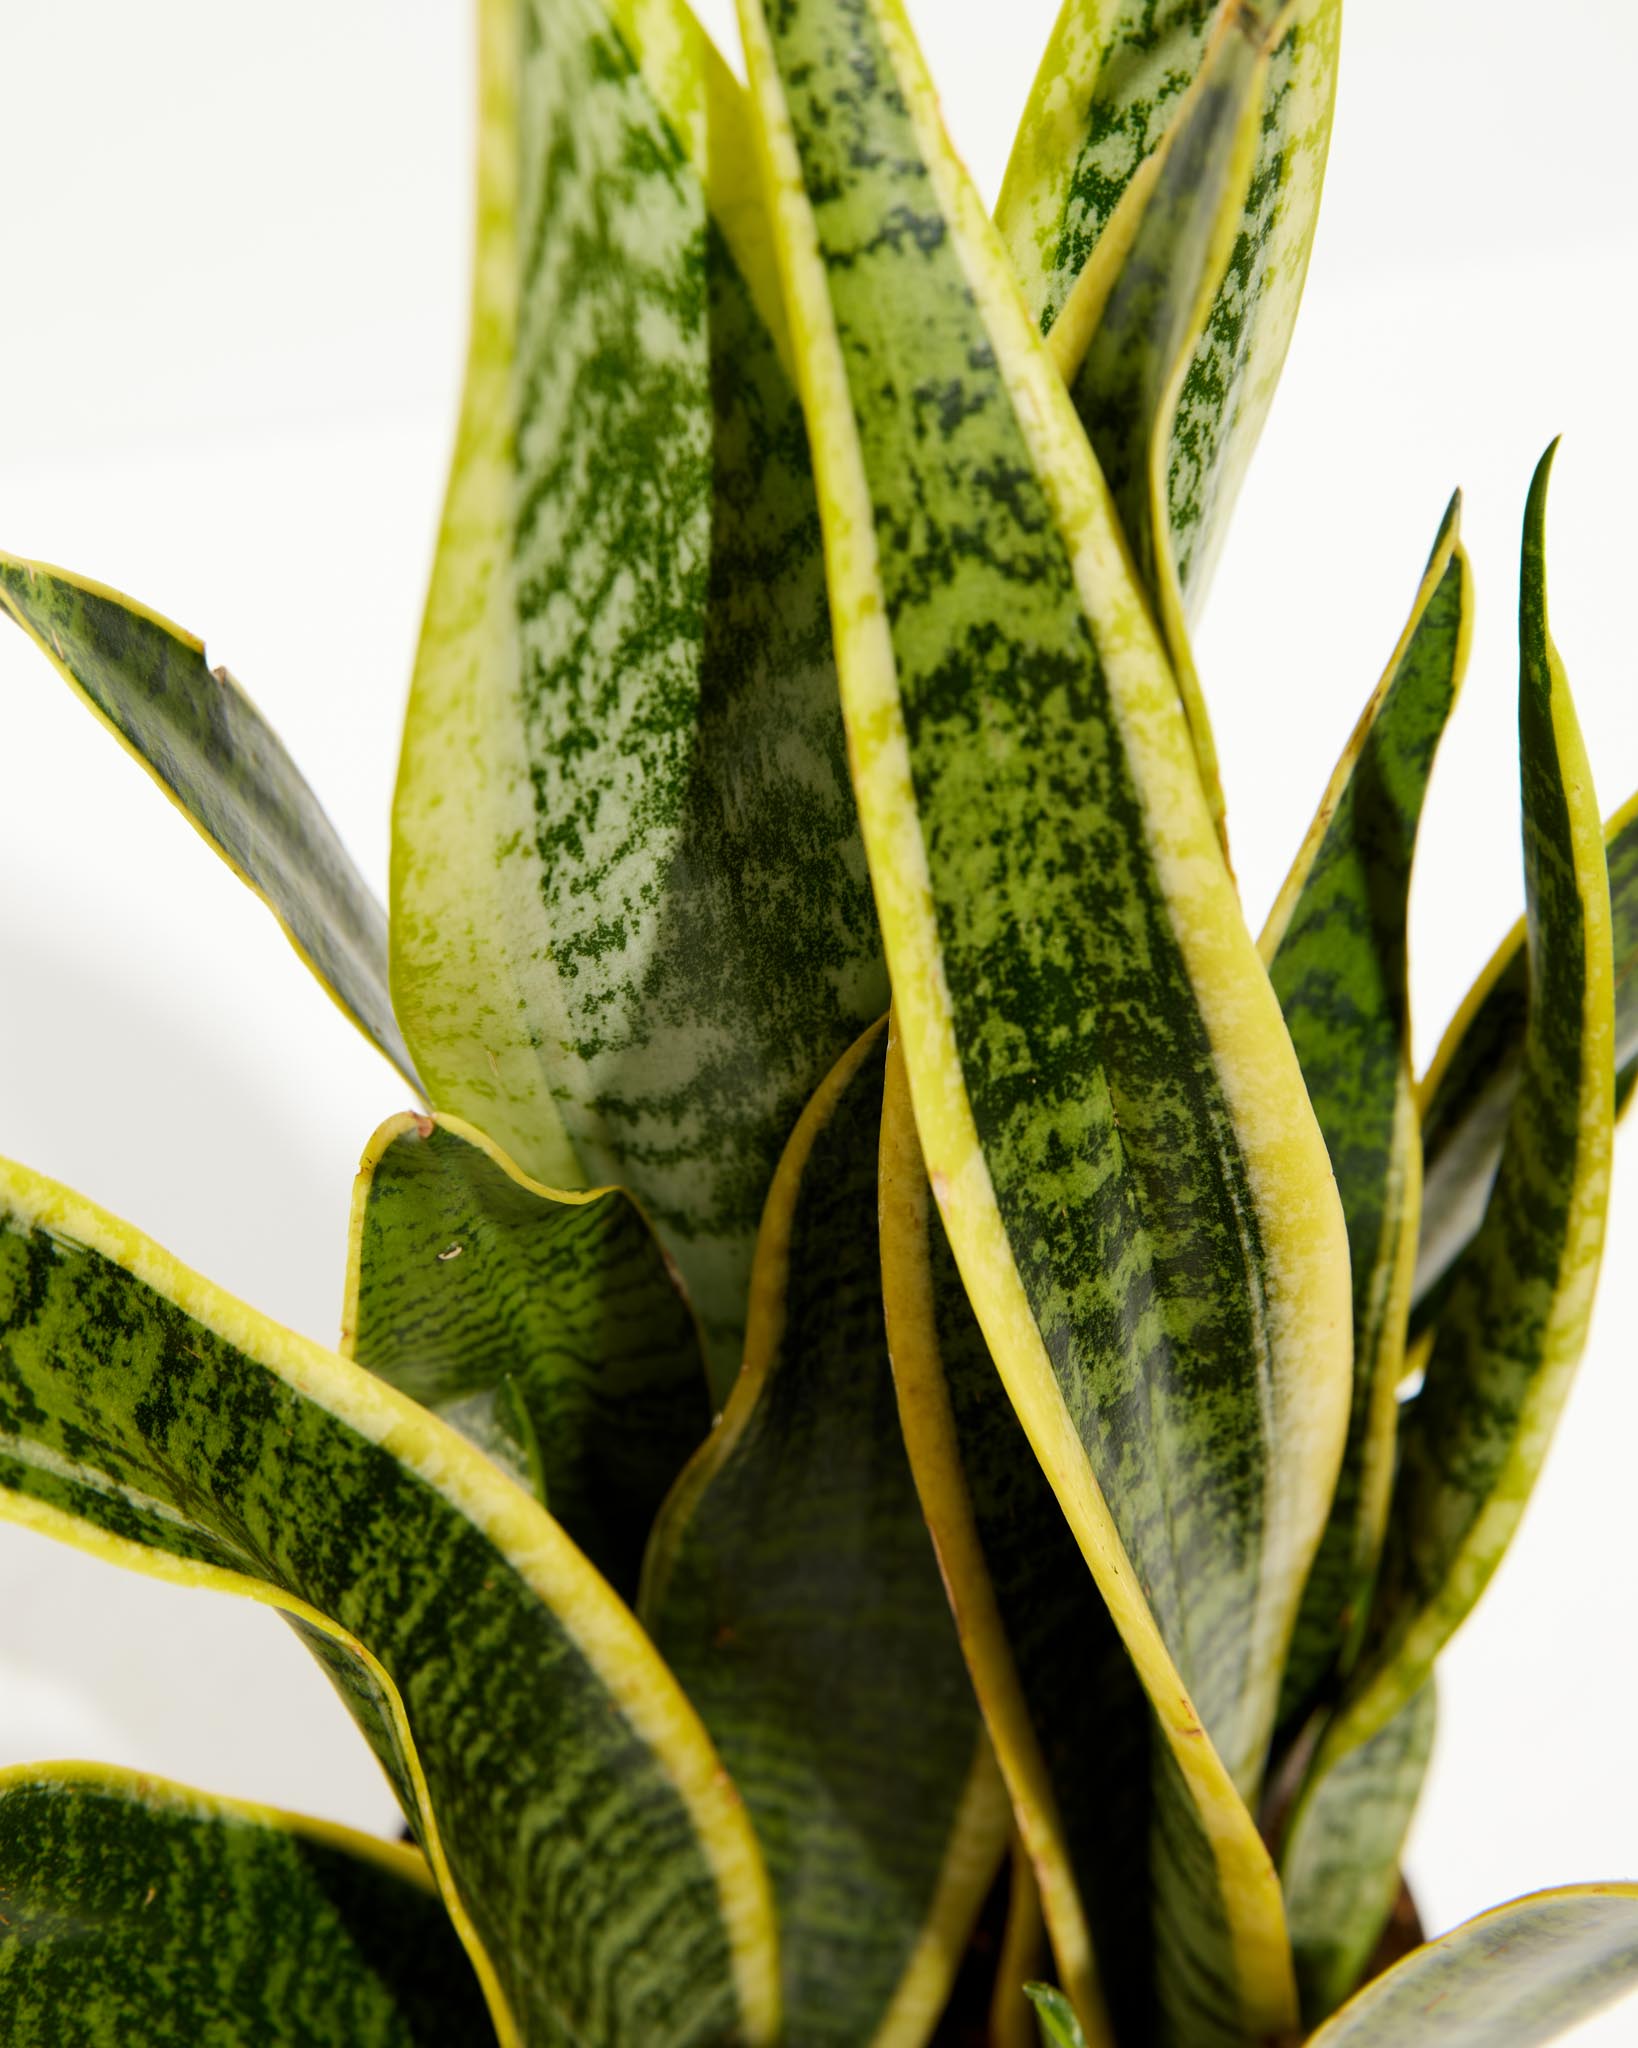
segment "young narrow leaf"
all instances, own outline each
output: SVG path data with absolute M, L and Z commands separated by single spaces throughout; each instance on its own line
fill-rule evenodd
M 1541 2048 L 1638 1985 L 1638 1885 L 1583 1885 L 1538 1893 L 1489 1911 L 1417 1950 L 1368 1986 L 1312 2037 L 1308 2048 Z
M 1021 126 L 997 211 L 998 225 L 1030 310 L 1043 333 L 1068 322 L 1055 354 L 1073 377 L 1092 324 L 1072 310 L 1086 270 L 1108 264 L 1099 239 L 1123 246 L 1132 230 L 1121 214 L 1142 207 L 1157 150 L 1203 61 L 1213 29 L 1235 18 L 1275 47 L 1262 83 L 1257 149 L 1231 251 L 1175 395 L 1157 473 L 1168 478 L 1169 525 L 1184 618 L 1197 619 L 1229 513 L 1265 420 L 1292 333 L 1312 242 L 1331 129 L 1340 35 L 1341 0 L 1289 0 L 1219 9 L 1196 0 L 1161 0 L 1158 6 L 1127 0 L 1066 0 Z
M 884 1300 L 901 1427 L 972 1677 L 1036 1876 L 1059 1979 L 1094 2045 L 1157 2039 L 1162 2013 L 1175 2040 L 1215 2040 L 1236 2009 L 1234 1930 L 1185 1787 L 1154 1740 L 1147 1699 L 1112 1619 L 998 1380 L 932 1203 L 912 1117 L 902 1058 L 896 1042 L 890 1050 L 882 1133 L 881 1212 Z
M 1034 2048 L 1037 2036 L 1034 2008 L 1024 1986 L 1037 1975 L 1045 1960 L 1047 1941 L 1039 1891 L 1029 1854 L 1015 1831 L 1009 1856 L 1007 1908 L 989 2009 L 989 2048 Z
M 745 7 L 747 47 L 793 334 L 819 470 L 844 710 L 919 1135 L 957 1260 L 1003 1380 L 1129 1647 L 1207 1827 L 1226 1893 L 1247 1900 L 1240 1974 L 1249 2027 L 1287 2024 L 1290 1963 L 1267 1856 L 1236 1792 L 1259 1777 L 1295 1605 L 1337 1472 L 1348 1403 L 1348 1287 L 1344 1229 L 1323 1147 L 1267 977 L 1244 928 L 1203 799 L 1176 688 L 1068 397 L 1023 314 L 997 242 L 940 128 L 932 91 L 898 9 L 782 0 L 769 16 Z M 894 308 L 915 304 L 914 348 Z
M 790 2039 L 818 2048 L 907 2048 L 926 2040 L 948 1996 L 960 1953 L 1005 1849 L 1007 1807 L 955 1639 L 898 1429 L 883 1321 L 875 1214 L 884 1045 L 879 1027 L 847 1053 L 802 1116 L 777 1173 L 759 1237 L 745 1367 L 717 1429 L 682 1479 L 653 1535 L 641 1608 L 660 1653 L 689 1692 L 744 1796 L 768 1861 L 780 1921 L 784 2006 Z
M 1305 2021 L 1315 2026 L 1356 1988 L 1388 1924 L 1401 1885 L 1400 1858 L 1431 1754 L 1436 1718 L 1436 1688 L 1431 1677 L 1387 1724 L 1312 1783 L 1295 1808 L 1279 1861 Z
M 228 670 L 209 666 L 203 642 L 125 596 L 68 573 L 0 553 L 0 609 L 30 636 L 87 705 L 206 840 L 273 913 L 291 943 L 339 1007 L 419 1091 L 420 1083 L 394 1016 L 388 992 L 386 918 L 295 763 Z
M 393 993 L 435 1101 L 487 1131 L 525 1171 L 553 1187 L 617 1181 L 637 1194 L 681 1266 L 712 1346 L 719 1395 L 737 1367 L 751 1252 L 766 1183 L 803 1102 L 887 998 L 837 712 L 816 509 L 799 405 L 779 356 L 777 310 L 738 86 L 678 0 L 483 0 L 477 276 L 463 418 L 404 738 L 393 829 Z
M 435 1412 L 500 1460 L 534 1491 L 623 1599 L 634 1599 L 643 1548 L 663 1498 L 711 1424 L 699 1333 L 645 1217 L 621 1189 L 565 1194 L 530 1181 L 480 1133 L 454 1119 L 401 1116 L 384 1123 L 366 1150 L 355 1189 L 343 1341 L 348 1356 Z
M 1451 501 L 1405 631 L 1336 769 L 1260 940 L 1334 1168 L 1348 1228 L 1353 1290 L 1354 1378 L 1348 1441 L 1324 1536 L 1310 1573 L 1284 1678 L 1280 1720 L 1300 1724 L 1360 1638 L 1384 1528 L 1393 1476 L 1397 1389 L 1402 1382 L 1410 1285 L 1417 1240 L 1420 1166 L 1407 987 L 1406 937 L 1411 869 L 1422 804 L 1438 743 L 1459 689 L 1471 632 L 1471 575 L 1457 531 L 1458 501 Z
M 98 1765 L 45 1763 L 0 1771 L 0 2036 L 13 2045 L 55 2043 L 61 2048 L 197 2048 L 204 2042 L 255 2042 L 259 2048 L 465 2048 L 496 2040 L 478 1984 L 419 1852 L 334 1827 Z
M 1043 2048 L 1090 2048 L 1073 2007 L 1063 1993 L 1055 1987 L 1041 1983 L 1032 1983 L 1025 1986 L 1026 1993 L 1036 2011 Z
M 1445 1034 L 1420 1090 L 1425 1171 L 1423 1218 L 1414 1294 L 1422 1320 L 1430 1320 L 1437 1304 L 1437 1290 L 1476 1231 L 1489 1197 L 1519 1082 L 1529 1000 L 1529 958 L 1522 918 L 1482 972 Z M 1605 825 L 1605 844 L 1612 914 L 1617 1115 L 1627 1107 L 1638 1075 L 1638 798 L 1636 794 Z
M 1213 736 L 1190 649 L 1173 536 L 1174 424 L 1179 394 L 1243 226 L 1245 199 L 1258 144 L 1269 53 L 1267 36 L 1255 11 L 1235 8 L 1221 14 L 1192 84 L 1162 145 L 1119 211 L 1119 229 L 1101 242 L 1052 332 L 1049 348 L 1069 378 L 1073 398 L 1113 497 L 1139 573 L 1164 633 L 1190 726 L 1208 803 L 1220 834 L 1224 832 L 1224 803 Z
M 1545 1453 L 1583 1344 L 1602 1246 L 1608 1192 L 1613 1090 L 1612 931 L 1603 842 L 1589 768 L 1563 671 L 1547 631 L 1543 524 L 1551 449 L 1536 472 L 1526 513 L 1520 608 L 1521 674 L 1519 712 L 1525 875 L 1532 991 L 1520 1078 L 1485 1219 L 1458 1267 L 1436 1329 L 1421 1391 L 1401 1414 L 1399 1463 L 1368 1641 L 1359 1672 L 1315 1762 L 1317 1778 L 1383 1727 L 1424 1683 L 1439 1649 L 1478 1599 L 1511 1538 Z
M 477 1968 L 505 2048 L 553 2048 L 589 2038 L 624 2045 L 773 2040 L 778 2032 L 774 1939 L 765 1876 L 741 1807 L 699 1722 L 633 1618 L 548 1515 L 451 1429 L 370 1374 L 237 1304 L 94 1206 L 21 1167 L 0 1164 L 0 1512 L 131 1566 L 259 1599 L 292 1615 L 386 1766 Z

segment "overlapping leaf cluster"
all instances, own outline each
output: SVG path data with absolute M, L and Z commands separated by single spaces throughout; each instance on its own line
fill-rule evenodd
M 7 2041 L 580 2044 L 1055 2042 L 1191 2048 L 1541 2041 L 1638 1972 L 1638 1890 L 1596 1885 L 1511 1905 L 1366 1980 L 1402 1900 L 1398 1859 L 1433 1737 L 1435 1658 L 1496 1569 L 1541 1461 L 1583 1341 L 1603 1235 L 1613 1117 L 1638 1068 L 1638 814 L 1604 827 L 1545 612 L 1545 461 L 1525 515 L 1518 703 L 1527 909 L 1419 1083 L 1410 1065 L 1405 916 L 1419 813 L 1466 659 L 1472 596 L 1452 503 L 1409 614 L 1258 942 L 1243 920 L 1191 627 L 1292 330 L 1329 135 L 1339 0 L 1065 0 L 992 222 L 953 153 L 899 0 L 743 0 L 744 88 L 676 0 L 482 0 L 477 253 L 467 391 L 397 783 L 390 912 L 376 906 L 279 742 L 196 639 L 81 577 L 0 556 L 0 602 L 282 921 L 309 966 L 425 1100 L 372 1138 L 359 1171 L 339 1350 L 281 1331 L 67 1189 L 0 1164 L 0 1510 L 119 1561 L 278 1607 L 334 1680 L 397 1790 L 415 1846 L 399 1849 L 90 1765 L 19 1768 L 0 1778 L 0 2012 Z

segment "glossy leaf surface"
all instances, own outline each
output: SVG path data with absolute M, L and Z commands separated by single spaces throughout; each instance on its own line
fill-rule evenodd
M 1427 1771 L 1436 1726 L 1436 1688 L 1431 1677 L 1391 1720 L 1312 1783 L 1294 1811 L 1279 1861 L 1305 2019 L 1314 2025 L 1339 2005 L 1361 1980 L 1393 1911 L 1400 1887 L 1400 1857 Z
M 1155 1734 L 1143 1687 L 990 1360 L 931 1198 L 911 1115 L 902 1057 L 890 1052 L 882 1141 L 882 1231 L 884 1294 L 901 1426 L 972 1676 L 1036 1877 L 1059 1979 L 1095 2044 L 1156 2040 L 1163 2016 L 1176 2039 L 1235 2039 L 1233 1934 L 1188 1792 Z
M 1310 2048 L 1540 2048 L 1638 1985 L 1638 1886 L 1585 1885 L 1531 1895 L 1479 1916 L 1416 1951 L 1367 1987 L 1311 2039 Z
M 1300 1723 L 1360 1640 L 1387 1514 L 1419 1209 L 1420 1167 L 1407 983 L 1406 939 L 1412 860 L 1428 776 L 1461 680 L 1471 629 L 1471 574 L 1457 535 L 1457 504 L 1453 501 L 1437 538 L 1407 628 L 1342 757 L 1260 941 L 1328 1148 L 1347 1220 L 1353 1288 L 1354 1380 L 1348 1442 L 1325 1534 L 1310 1573 L 1284 1679 L 1281 1722 Z
M 742 1792 L 767 1857 L 779 1914 L 785 2012 L 792 2042 L 900 2048 L 926 2040 L 945 2002 L 966 1937 L 999 1867 L 1007 1835 L 1007 1805 L 964 1669 L 898 1429 L 882 1313 L 875 1212 L 884 1046 L 879 1028 L 847 1054 L 804 1113 L 778 1171 L 759 1239 L 745 1367 L 717 1429 L 681 1481 L 654 1535 L 641 1605 L 660 1653 L 688 1691 Z
M 931 88 L 898 9 L 782 3 L 746 13 L 748 64 L 765 145 L 791 325 L 819 468 L 845 716 L 918 1130 L 955 1255 L 1003 1380 L 1152 1696 L 1240 1917 L 1241 1980 L 1251 2025 L 1286 2024 L 1289 1961 L 1273 1874 L 1238 1793 L 1259 1775 L 1294 1609 L 1337 1469 L 1348 1401 L 1348 1302 L 1343 1226 L 1323 1148 L 1273 994 L 1242 921 L 1203 798 L 1172 673 L 1131 574 L 1113 510 L 1062 386 L 1020 308 L 1001 250 L 941 130 Z M 916 304 L 914 342 L 893 309 Z
M 1315 1763 L 1318 1777 L 1385 1725 L 1425 1682 L 1434 1657 L 1477 1600 L 1512 1536 L 1547 1448 L 1582 1348 L 1602 1249 L 1609 1180 L 1613 1090 L 1613 971 L 1604 847 L 1591 776 L 1561 665 L 1547 632 L 1543 525 L 1550 450 L 1536 473 L 1526 516 L 1520 611 L 1519 731 L 1531 985 L 1550 994 L 1531 1005 L 1518 1090 L 1484 1220 L 1456 1272 L 1438 1324 L 1420 1391 L 1401 1413 L 1399 1461 L 1381 1570 L 1362 1664 Z
M 393 992 L 435 1103 L 484 1129 L 526 1172 L 555 1187 L 618 1182 L 638 1196 L 679 1263 L 707 1332 L 720 1398 L 737 1367 L 750 1259 L 766 1184 L 804 1101 L 887 998 L 837 712 L 818 523 L 800 409 L 784 368 L 740 89 L 682 6 L 623 0 L 484 0 L 477 275 L 464 411 L 404 739 L 394 813 Z
M 502 2043 L 549 2048 L 590 2039 L 630 2045 L 772 2040 L 778 2030 L 772 1924 L 761 1863 L 739 1804 L 699 1723 L 630 1614 L 548 1516 L 457 1434 L 371 1375 L 220 1294 L 128 1227 L 24 1168 L 0 1168 L 0 1512 L 129 1565 L 260 1599 L 287 1612 L 332 1677 L 388 1772 L 483 1981 Z
M 1223 8 L 1192 1 L 1066 0 L 1021 126 L 997 211 L 998 224 L 1030 310 L 1043 333 L 1065 324 L 1053 350 L 1067 376 L 1076 372 L 1108 281 L 1098 274 L 1133 231 L 1122 215 L 1144 206 L 1149 169 L 1203 63 L 1215 24 L 1275 44 L 1263 83 L 1256 153 L 1224 269 L 1168 404 L 1167 447 L 1152 456 L 1166 482 L 1171 540 L 1184 618 L 1197 619 L 1230 510 L 1266 417 L 1291 337 L 1310 252 L 1330 136 L 1340 36 L 1341 0 L 1296 0 L 1296 5 Z
M 242 880 L 268 905 L 291 942 L 337 1004 L 417 1089 L 420 1085 L 394 1017 L 388 990 L 386 917 L 285 748 L 226 669 L 209 666 L 203 642 L 133 601 L 85 578 L 0 554 L 0 609 L 25 630 L 89 707 Z
M 365 1153 L 355 1191 L 344 1347 L 363 1366 L 431 1409 L 505 1464 L 544 1504 L 623 1598 L 634 1599 L 644 1546 L 662 1499 L 711 1426 L 699 1333 L 652 1232 L 635 1203 L 619 1189 L 569 1195 L 534 1184 L 474 1130 L 455 1120 L 402 1116 L 382 1125 Z
M 1424 1213 L 1415 1285 L 1418 1303 L 1426 1315 L 1436 1291 L 1479 1225 L 1494 1178 L 1519 1081 L 1529 1005 L 1529 958 L 1523 919 L 1493 957 L 1447 1031 L 1422 1086 L 1422 1132 L 1426 1160 Z M 1638 797 L 1633 797 L 1606 823 L 1605 844 L 1611 902 L 1618 1113 L 1629 1103 L 1638 1070 Z
M 419 1853 L 333 1827 L 213 1797 L 136 1774 L 73 1764 L 25 1766 L 0 1773 L 0 2035 L 16 2048 L 49 2042 L 55 2048 L 199 2048 L 199 2044 L 250 2042 L 268 2048 L 474 2048 L 495 2039 L 475 1977 Z

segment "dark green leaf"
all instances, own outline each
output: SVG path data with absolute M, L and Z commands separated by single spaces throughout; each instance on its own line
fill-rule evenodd
M 745 1368 L 715 1433 L 680 1483 L 653 1537 L 641 1606 L 659 1650 L 686 1688 L 741 1789 L 766 1854 L 779 1914 L 788 2038 L 806 2048 L 907 2048 L 926 2039 L 949 1993 L 955 1965 L 1005 1849 L 1007 1805 L 967 1678 L 898 1429 L 883 1319 L 875 1213 L 885 1037 L 877 1029 L 846 1055 L 801 1119 L 775 1179 L 759 1240 Z
M 338 1005 L 418 1090 L 419 1081 L 397 1026 L 388 993 L 386 919 L 299 770 L 231 674 L 207 663 L 203 642 L 119 593 L 61 571 L 0 554 L 0 609 L 26 631 L 90 707 L 240 878 L 267 904 L 297 951 Z
M 710 1410 L 698 1333 L 661 1250 L 636 1204 L 619 1189 L 569 1196 L 533 1183 L 475 1131 L 453 1120 L 402 1116 L 383 1125 L 365 1153 L 355 1192 L 344 1348 L 361 1364 L 439 1414 L 529 1485 L 624 1599 L 634 1599 L 644 1544 L 665 1494 L 710 1427 Z
M 22 1766 L 0 1774 L 0 2037 L 19 2048 L 375 2048 L 477 2048 L 496 2041 L 476 1978 L 418 1852 L 102 1766 Z

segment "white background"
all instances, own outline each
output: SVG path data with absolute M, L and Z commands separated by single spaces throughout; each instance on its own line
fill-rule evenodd
M 97 575 L 206 635 L 286 737 L 365 870 L 383 890 L 394 752 L 452 428 L 464 336 L 470 77 L 466 8 L 455 0 L 288 0 L 275 16 L 210 0 L 58 0 L 6 10 L 0 153 L 6 224 L 0 300 L 0 545 Z M 1547 17 L 1512 0 L 1352 0 L 1329 184 L 1307 301 L 1280 398 L 1223 560 L 1199 654 L 1224 760 L 1236 857 L 1252 921 L 1259 921 L 1360 704 L 1394 643 L 1449 489 L 1462 483 L 1481 603 L 1472 667 L 1431 794 L 1413 916 L 1422 1056 L 1519 905 L 1512 636 L 1518 520 L 1533 459 L 1562 430 L 1550 531 L 1553 612 L 1607 811 L 1638 784 L 1632 615 L 1638 247 L 1629 142 L 1638 17 L 1616 0 L 1560 0 Z M 405 1104 L 402 1087 L 311 984 L 274 927 L 22 641 L 0 635 L 0 1147 L 130 1216 L 220 1282 L 308 1333 L 334 1339 L 351 1172 L 374 1123 Z M 1435 1928 L 1519 1891 L 1578 1878 L 1638 1876 L 1632 1580 L 1638 1428 L 1638 1139 L 1623 1148 L 1603 1298 L 1581 1379 L 1517 1546 L 1444 1664 L 1442 1736 L 1410 1863 Z M 396 1817 L 376 1768 L 296 1641 L 260 1609 L 161 1587 L 0 1527 L 0 1761 L 87 1753 L 386 1830 Z M 1053 7 L 1045 0 L 914 4 L 957 140 L 991 196 Z M 1628 2040 L 1632 2018 L 1612 2014 L 1576 2039 Z M 730 0 L 701 10 L 728 47 Z

